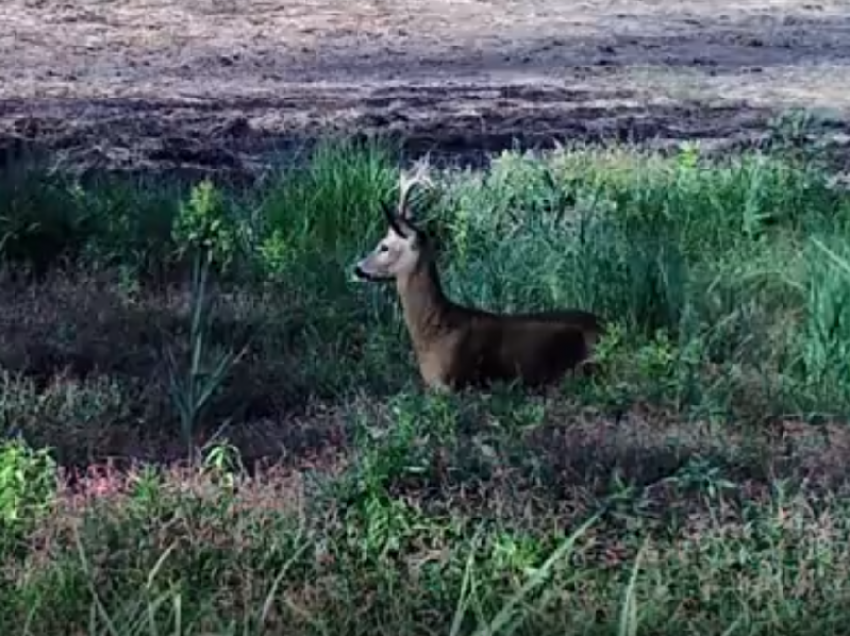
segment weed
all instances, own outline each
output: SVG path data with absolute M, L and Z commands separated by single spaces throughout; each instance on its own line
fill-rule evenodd
M 56 484 L 55 464 L 46 450 L 34 450 L 21 439 L 14 439 L 3 442 L 0 446 L 0 518 L 3 528 L 3 534 L 29 529 L 46 511 L 52 500 Z
M 173 237 L 180 254 L 204 254 L 208 261 L 226 270 L 235 257 L 237 245 L 237 229 L 232 219 L 227 215 L 224 198 L 220 190 L 209 180 L 204 180 L 192 189 L 188 203 L 181 205 L 173 226 Z
M 241 354 L 231 351 L 221 352 L 210 360 L 206 360 L 206 352 L 209 345 L 209 332 L 212 309 L 208 299 L 207 283 L 211 259 L 202 255 L 210 252 L 198 250 L 194 261 L 192 287 L 191 322 L 189 337 L 190 363 L 185 373 L 180 373 L 180 367 L 171 348 L 165 349 L 169 379 L 170 394 L 179 417 L 181 434 L 191 459 L 195 454 L 194 437 L 204 411 L 214 394 L 221 386 L 232 366 L 237 362 Z

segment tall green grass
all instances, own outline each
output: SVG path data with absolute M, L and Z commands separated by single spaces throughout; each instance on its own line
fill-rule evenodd
M 693 145 L 670 157 L 623 149 L 568 149 L 547 157 L 504 152 L 485 173 L 449 170 L 440 175 L 441 194 L 421 211 L 429 228 L 441 239 L 441 268 L 449 291 L 456 299 L 503 312 L 571 305 L 593 309 L 625 330 L 622 355 L 628 357 L 663 333 L 673 341 L 673 357 L 699 349 L 698 365 L 709 362 L 715 373 L 736 373 L 753 386 L 769 387 L 776 412 L 807 410 L 838 414 L 846 412 L 847 282 L 827 253 L 812 246 L 825 239 L 841 253 L 850 232 L 850 196 L 833 188 L 819 169 L 760 152 L 707 161 Z M 348 346 L 367 352 L 339 367 L 308 370 L 316 381 L 346 392 L 369 380 L 398 386 L 396 360 L 408 361 L 393 301 L 381 288 L 351 285 L 349 267 L 384 231 L 379 202 L 391 200 L 398 169 L 381 145 L 321 144 L 307 164 L 274 173 L 251 192 L 228 191 L 209 183 L 151 187 L 149 183 L 108 181 L 84 186 L 35 171 L 5 174 L 0 199 L 4 259 L 12 270 L 50 258 L 124 269 L 139 277 L 152 268 L 188 272 L 186 253 L 200 246 L 220 264 L 221 280 L 280 289 L 304 323 L 302 354 L 328 337 L 335 341 L 336 359 L 345 360 Z
M 344 457 L 309 456 L 310 471 L 254 474 L 231 470 L 235 450 L 221 439 L 201 447 L 199 460 L 185 470 L 143 468 L 88 476 L 81 494 L 70 491 L 44 456 L 12 441 L 0 450 L 2 565 L 0 630 L 24 634 L 381 634 L 842 633 L 848 617 L 846 475 L 825 475 L 765 442 L 775 420 L 846 420 L 850 403 L 850 198 L 817 166 L 765 151 L 708 160 L 692 144 L 669 156 L 622 148 L 568 148 L 548 155 L 504 153 L 485 171 L 446 169 L 435 176 L 440 192 L 421 206 L 422 222 L 438 239 L 444 285 L 455 299 L 503 312 L 577 305 L 600 313 L 612 326 L 599 348 L 605 374 L 593 382 L 565 382 L 562 401 L 527 395 L 505 386 L 483 395 L 423 395 L 391 287 L 352 284 L 349 267 L 385 232 L 379 203 L 392 200 L 398 169 L 386 148 L 348 143 L 320 145 L 306 164 L 275 171 L 247 191 L 216 184 L 98 178 L 84 183 L 19 164 L 0 176 L 0 258 L 9 272 L 36 275 L 26 295 L 54 294 L 65 303 L 53 326 L 12 312 L 14 333 L 65 351 L 91 337 L 101 368 L 86 377 L 39 380 L 20 369 L 3 369 L 0 423 L 7 434 L 18 432 L 82 461 L 102 440 L 129 431 L 176 438 L 192 449 L 202 427 L 293 426 L 305 438 L 343 429 Z M 110 300 L 121 307 L 120 327 L 101 328 L 97 311 L 73 306 L 89 272 L 105 274 L 121 272 Z M 145 297 L 189 306 L 187 335 L 176 328 L 168 349 L 153 348 Z M 234 324 L 250 325 L 250 352 L 236 360 Z M 169 286 L 190 280 L 192 270 L 210 274 L 191 288 L 188 301 Z M 49 287 L 63 269 L 72 291 Z M 8 293 L 7 312 L 26 296 Z M 299 406 L 304 420 L 285 420 Z M 248 401 L 255 415 L 238 415 Z

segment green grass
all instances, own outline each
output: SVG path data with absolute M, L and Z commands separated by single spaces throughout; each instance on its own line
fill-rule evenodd
M 0 253 L 5 269 L 0 288 L 0 425 L 9 440 L 0 450 L 0 629 L 9 634 L 682 634 L 839 634 L 850 619 L 846 448 L 850 448 L 850 194 L 835 188 L 819 164 L 768 151 L 708 160 L 692 145 L 669 157 L 628 148 L 571 148 L 549 155 L 504 153 L 484 172 L 447 170 L 438 174 L 438 195 L 420 203 L 423 222 L 439 239 L 444 286 L 455 299 L 505 311 L 576 305 L 599 312 L 613 325 L 600 350 L 607 373 L 594 381 L 566 381 L 554 395 L 529 395 L 510 387 L 452 396 L 423 394 L 391 287 L 353 284 L 349 268 L 384 232 L 379 202 L 391 200 L 398 169 L 387 149 L 351 144 L 322 144 L 305 165 L 270 174 L 252 189 L 100 176 L 82 183 L 21 163 L 0 176 Z

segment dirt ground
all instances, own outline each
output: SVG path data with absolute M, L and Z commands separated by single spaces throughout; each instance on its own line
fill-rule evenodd
M 30 139 L 46 144 L 74 165 L 131 169 L 190 167 L 251 169 L 330 130 L 397 134 L 413 150 L 468 156 L 509 146 L 514 139 L 525 145 L 546 143 L 552 138 L 663 140 L 694 138 L 735 143 L 759 137 L 774 114 L 793 106 L 816 107 L 830 123 L 832 143 L 846 147 L 850 92 L 850 4 L 842 0 L 456 0 L 7 0 L 0 5 L 0 147 Z

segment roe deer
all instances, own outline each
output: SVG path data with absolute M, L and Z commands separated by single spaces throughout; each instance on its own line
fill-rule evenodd
M 384 204 L 383 211 L 389 227 L 388 232 L 373 251 L 355 265 L 354 274 L 362 281 L 395 281 L 403 310 L 404 319 L 413 344 L 421 377 L 428 387 L 446 390 L 459 389 L 471 385 L 480 387 L 495 381 L 519 382 L 527 386 L 536 386 L 557 382 L 566 372 L 580 368 L 587 374 L 594 368 L 590 358 L 603 328 L 600 319 L 592 313 L 581 310 L 557 310 L 526 314 L 499 314 L 455 303 L 444 294 L 435 262 L 434 246 L 430 237 L 413 222 L 408 197 L 415 185 L 433 185 L 423 161 L 412 174 L 402 172 L 399 185 L 399 198 L 396 211 Z

